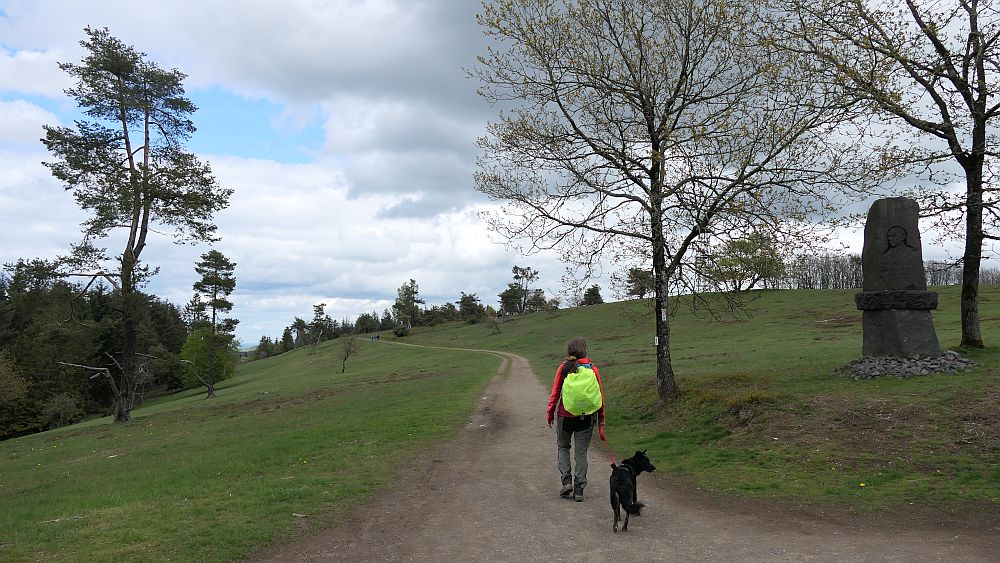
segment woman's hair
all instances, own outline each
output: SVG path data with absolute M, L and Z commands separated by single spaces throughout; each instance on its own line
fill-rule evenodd
M 568 341 L 566 349 L 567 351 L 567 358 L 565 364 L 569 368 L 564 371 L 564 375 L 570 373 L 576 373 L 580 364 L 578 360 L 587 357 L 587 341 L 582 337 L 577 337 Z

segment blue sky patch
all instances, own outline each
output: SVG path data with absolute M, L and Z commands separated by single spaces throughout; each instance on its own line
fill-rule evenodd
M 298 128 L 283 126 L 288 120 L 283 118 L 285 106 L 262 99 L 250 99 L 215 88 L 207 90 L 188 91 L 188 96 L 199 109 L 192 117 L 197 130 L 186 146 L 193 153 L 207 155 L 223 155 L 256 159 L 265 159 L 285 163 L 306 163 L 314 161 L 324 142 L 324 133 L 321 121 L 317 118 Z M 36 95 L 0 96 L 3 101 L 21 99 L 38 106 L 56 115 L 63 126 L 71 126 L 74 121 L 86 117 L 70 98 L 53 98 Z
M 313 120 L 303 128 L 295 129 L 282 126 L 285 106 L 263 99 L 249 99 L 218 88 L 205 90 L 188 91 L 188 95 L 198 108 L 193 118 L 197 130 L 187 147 L 198 154 L 221 154 L 240 157 L 271 160 L 287 163 L 302 163 L 314 161 L 324 142 L 324 133 L 321 122 Z

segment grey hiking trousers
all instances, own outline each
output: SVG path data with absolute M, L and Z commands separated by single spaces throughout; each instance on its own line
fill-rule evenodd
M 560 472 L 563 485 L 573 484 L 576 493 L 582 493 L 587 483 L 588 460 L 587 455 L 592 438 L 597 415 L 590 415 L 591 424 L 584 429 L 566 433 L 563 429 L 565 417 L 556 415 L 557 467 Z M 574 450 L 575 473 L 570 461 L 571 442 Z

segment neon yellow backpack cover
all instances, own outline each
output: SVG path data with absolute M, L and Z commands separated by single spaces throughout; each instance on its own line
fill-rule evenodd
M 575 416 L 589 415 L 599 410 L 603 404 L 600 387 L 595 373 L 589 364 L 581 364 L 576 373 L 567 373 L 562 386 L 562 404 L 566 411 Z

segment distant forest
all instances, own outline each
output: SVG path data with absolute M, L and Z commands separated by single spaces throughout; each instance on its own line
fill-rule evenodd
M 73 366 L 111 366 L 120 340 L 116 292 L 101 283 L 87 288 L 57 276 L 45 261 L 21 261 L 6 265 L 0 276 L 0 439 L 32 433 L 111 413 L 115 402 L 106 377 Z M 264 336 L 243 359 L 259 359 L 346 336 L 388 331 L 403 335 L 413 327 L 435 325 L 446 322 L 486 322 L 506 315 L 558 309 L 560 301 L 531 286 L 539 277 L 536 270 L 514 266 L 514 279 L 498 297 L 496 305 L 484 304 L 477 295 L 462 293 L 457 301 L 428 307 L 420 297 L 415 279 L 401 285 L 393 309 L 361 314 L 355 319 L 332 320 L 325 312 L 325 304 L 316 304 L 310 321 L 296 316 L 279 337 Z M 187 339 L 204 320 L 204 313 L 189 305 L 182 307 L 144 293 L 139 318 L 140 351 L 145 359 L 143 390 L 145 400 L 199 385 L 185 373 L 182 351 Z M 794 257 L 768 276 L 757 276 L 752 287 L 787 289 L 847 289 L 861 286 L 861 259 L 859 255 L 830 255 Z M 961 282 L 961 268 L 947 263 L 930 261 L 925 264 L 928 285 L 955 285 Z M 590 287 L 586 299 L 570 300 L 570 307 L 602 302 L 597 286 Z M 629 298 L 649 294 L 635 279 L 633 285 L 624 287 L 620 293 Z M 1000 269 L 983 269 L 982 284 L 1000 284 Z

